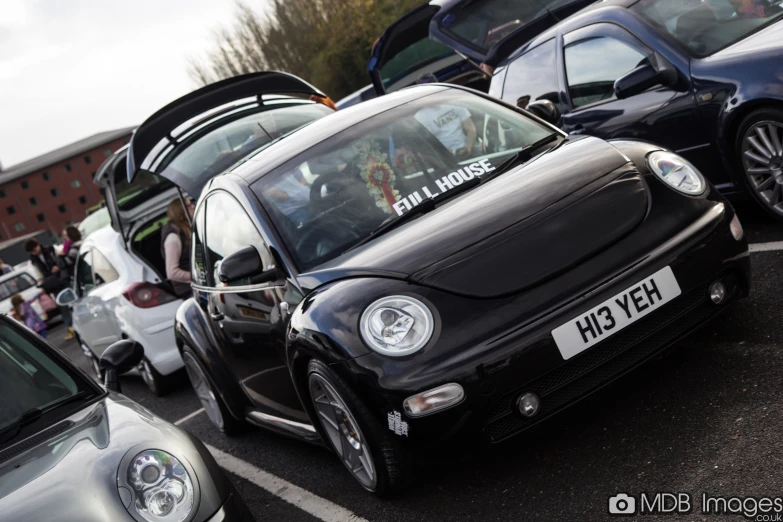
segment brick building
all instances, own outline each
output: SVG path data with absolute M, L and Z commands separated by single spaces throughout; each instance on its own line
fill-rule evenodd
M 0 172 L 0 241 L 24 236 L 36 231 L 49 229 L 57 236 L 67 224 L 81 221 L 85 218 L 87 209 L 103 201 L 98 187 L 93 182 L 94 173 L 106 158 L 129 141 L 133 127 L 100 133 L 16 165 Z

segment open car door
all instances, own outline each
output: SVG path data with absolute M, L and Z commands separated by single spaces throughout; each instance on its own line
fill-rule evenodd
M 301 79 L 287 73 L 271 71 L 243 75 L 216 82 L 184 96 L 167 105 L 148 118 L 134 133 L 127 152 L 126 169 L 128 183 L 145 176 L 145 182 L 157 175 L 165 178 L 195 198 L 199 197 L 202 189 L 211 178 L 225 170 L 239 159 L 245 148 L 235 143 L 225 143 L 220 161 L 212 164 L 206 163 L 207 167 L 187 170 L 175 168 L 171 163 L 194 135 L 245 115 L 263 111 L 273 103 L 286 100 L 270 100 L 270 95 L 301 95 L 309 97 L 327 98 L 323 92 Z M 194 158 L 192 162 L 197 163 L 200 158 Z M 302 124 L 308 119 L 303 117 Z

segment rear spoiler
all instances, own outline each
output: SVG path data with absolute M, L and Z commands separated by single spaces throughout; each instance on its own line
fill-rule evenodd
M 268 71 L 237 76 L 214 83 L 192 92 L 167 105 L 152 115 L 136 130 L 131 139 L 127 159 L 127 180 L 132 181 L 145 158 L 160 141 L 167 138 L 173 142 L 176 138 L 170 133 L 181 125 L 211 110 L 238 100 L 266 94 L 300 94 L 327 98 L 324 93 L 309 83 L 291 74 L 274 71 Z

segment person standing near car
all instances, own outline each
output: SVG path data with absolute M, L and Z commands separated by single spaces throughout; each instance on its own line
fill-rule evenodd
M 25 243 L 25 250 L 29 254 L 31 262 L 41 275 L 40 283 L 43 290 L 54 298 L 59 292 L 67 287 L 69 278 L 66 269 L 62 267 L 57 255 L 52 246 L 43 247 L 36 238 L 32 238 Z M 70 308 L 66 306 L 58 306 L 64 323 L 69 330 L 64 340 L 70 340 L 74 338 Z
M 63 230 L 63 235 L 65 239 L 61 256 L 68 271 L 69 279 L 72 279 L 74 274 L 74 268 L 76 264 L 80 247 L 82 243 L 82 236 L 77 227 L 70 225 Z
M 415 116 L 416 120 L 438 139 L 442 144 L 456 156 L 460 158 L 470 157 L 477 140 L 477 132 L 470 113 L 466 108 L 453 105 L 442 104 L 436 106 L 426 107 L 418 111 Z M 433 74 L 422 76 L 418 84 L 437 82 Z
M 167 279 L 171 281 L 177 295 L 188 290 L 191 280 L 190 240 L 191 232 L 190 218 L 194 210 L 194 204 L 191 200 L 187 200 L 187 215 L 181 199 L 177 198 L 171 201 L 167 209 L 168 222 L 163 229 L 161 236 L 161 248 L 165 263 Z

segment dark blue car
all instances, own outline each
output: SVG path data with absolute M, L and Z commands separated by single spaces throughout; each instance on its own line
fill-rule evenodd
M 750 194 L 767 212 L 783 221 L 783 26 L 780 0 L 606 0 L 589 7 L 540 34 L 499 63 L 491 82 L 490 93 L 521 107 L 549 105 L 551 119 L 567 132 L 595 135 L 604 138 L 628 138 L 646 140 L 674 150 L 699 168 L 725 195 Z
M 374 45 L 368 67 L 375 95 L 382 95 L 419 82 L 424 78 L 470 87 L 485 92 L 489 86 L 488 76 L 478 67 L 482 64 L 487 72 L 500 60 L 543 31 L 596 0 L 484 0 L 480 2 L 469 0 L 431 0 L 425 4 L 413 9 L 387 28 Z M 373 97 L 373 92 L 364 89 L 340 101 L 341 108 Z

